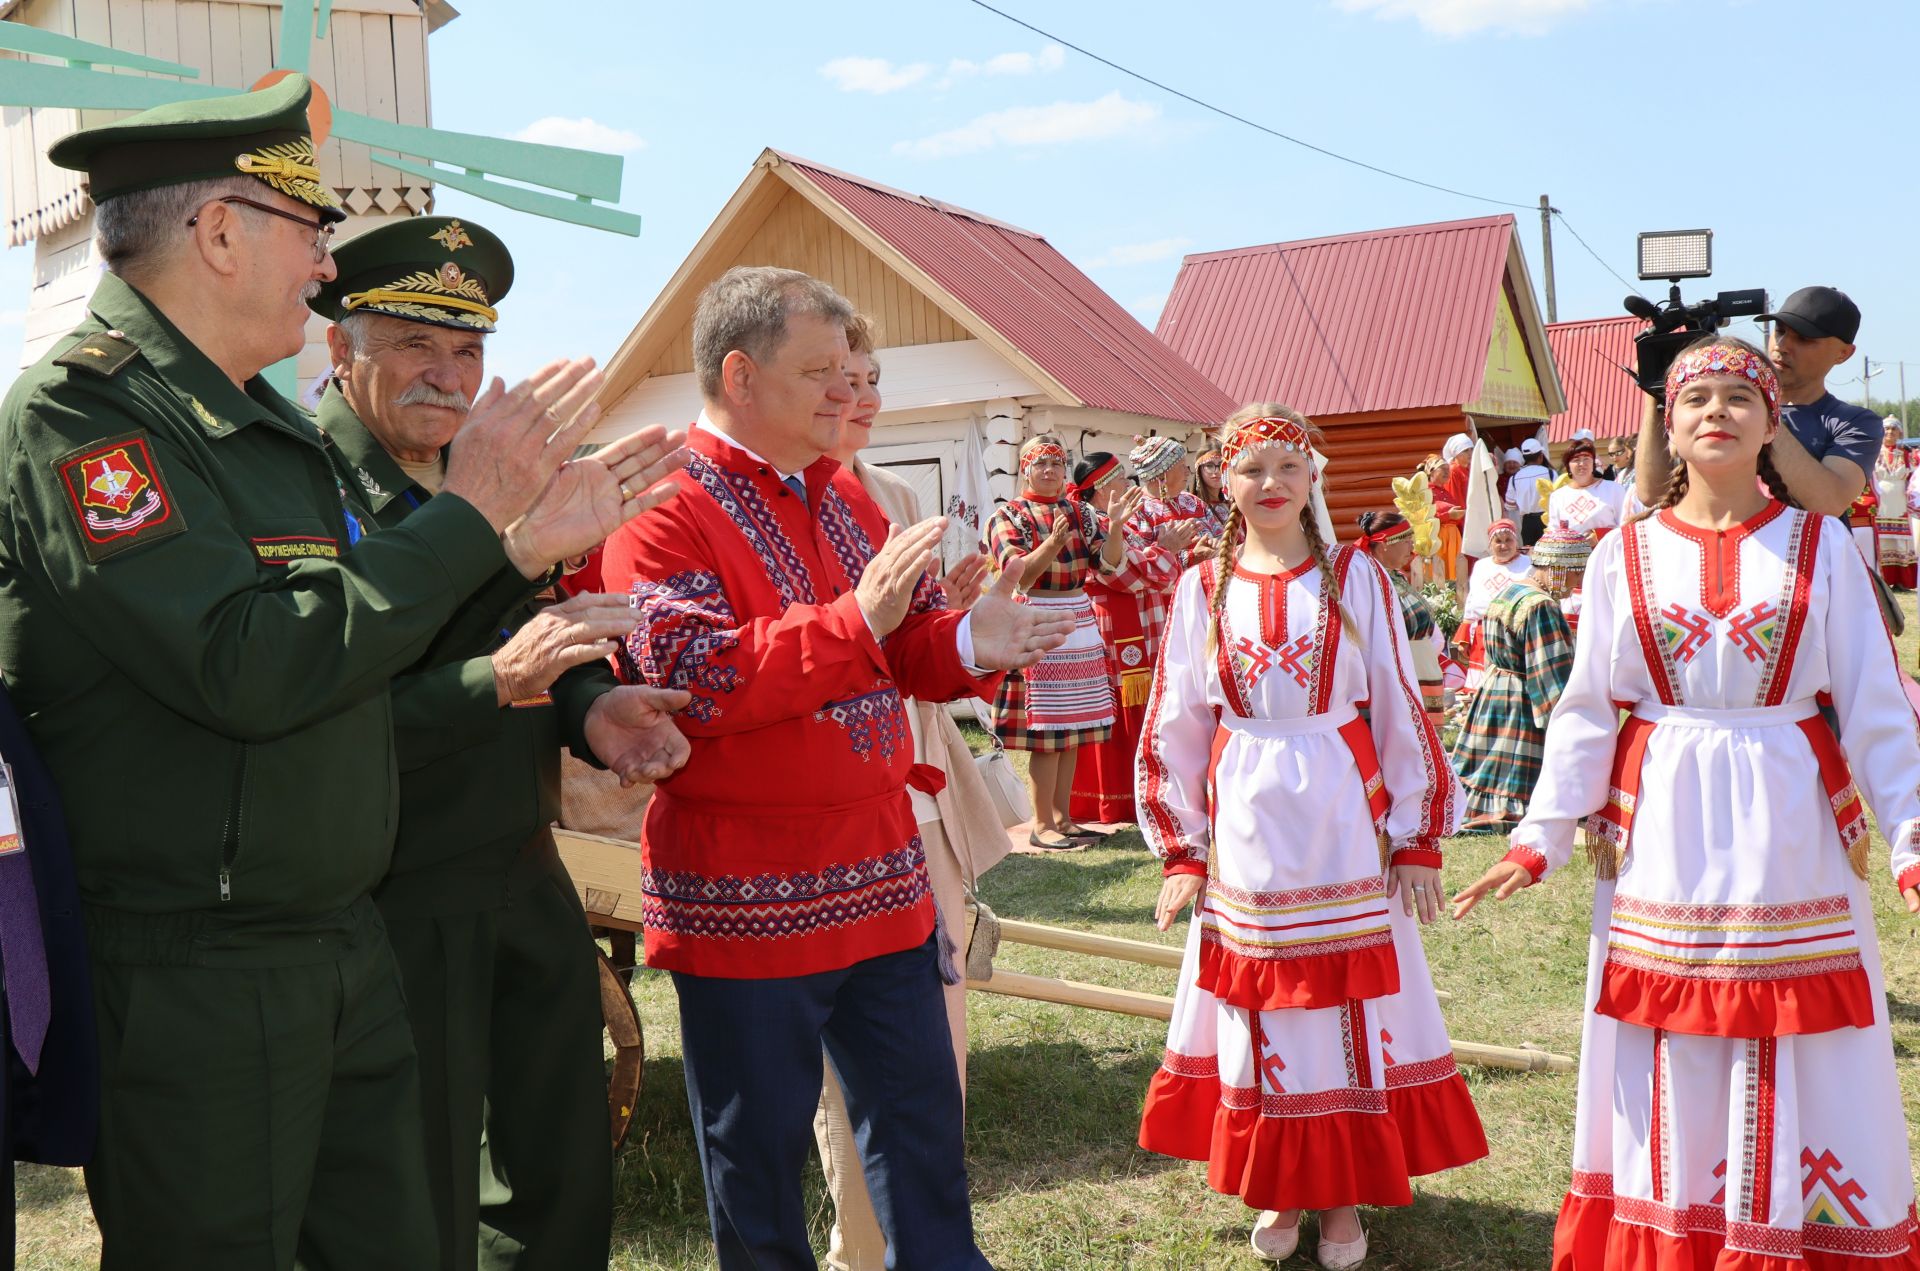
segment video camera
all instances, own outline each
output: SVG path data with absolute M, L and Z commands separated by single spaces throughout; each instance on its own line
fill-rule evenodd
M 1638 237 L 1639 277 L 1643 280 L 1666 280 L 1671 284 L 1668 299 L 1657 303 L 1635 294 L 1624 299 L 1625 311 L 1653 324 L 1635 338 L 1637 367 L 1634 377 L 1639 386 L 1657 401 L 1663 397 L 1666 373 L 1679 352 L 1703 335 L 1719 330 L 1736 318 L 1757 316 L 1768 312 L 1768 297 L 1765 288 L 1722 292 L 1713 297 L 1689 304 L 1682 299 L 1679 283 L 1682 279 L 1710 277 L 1712 230 L 1642 232 Z

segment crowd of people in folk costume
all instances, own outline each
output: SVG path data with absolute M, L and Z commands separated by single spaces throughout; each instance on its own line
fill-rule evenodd
M 1129 457 L 1146 490 L 1128 488 L 1116 456 L 1090 453 L 1069 474 L 1063 447 L 1043 437 L 1021 452 L 1025 491 L 996 518 L 991 551 L 1109 647 L 1107 686 L 1061 651 L 1026 670 L 1028 714 L 999 716 L 1008 745 L 1068 729 L 1039 713 L 1093 703 L 1070 720 L 1102 775 L 1134 749 L 1134 819 L 1166 872 L 1154 916 L 1163 931 L 1192 909 L 1164 1059 L 1148 1088 L 1138 1141 L 1150 1151 L 1207 1163 L 1207 1183 L 1260 1211 L 1249 1238 L 1264 1259 L 1291 1257 L 1312 1209 L 1322 1267 L 1358 1266 L 1368 1247 L 1356 1206 L 1410 1204 L 1409 1179 L 1478 1160 L 1489 1146 L 1447 1040 L 1418 932 L 1443 912 L 1440 840 L 1468 829 L 1504 831 L 1508 851 L 1450 902 L 1453 919 L 1514 896 L 1570 863 L 1580 829 L 1596 880 L 1572 1173 L 1555 1231 L 1554 1267 L 1585 1271 L 1920 1268 L 1920 1233 L 1873 918 L 1868 810 L 1889 844 L 1888 870 L 1910 913 L 1920 913 L 1920 731 L 1883 614 L 1883 586 L 1912 588 L 1914 525 L 1879 516 L 1858 545 L 1825 486 L 1801 495 L 1782 473 L 1805 458 L 1822 463 L 1859 415 L 1824 392 L 1821 341 L 1842 361 L 1854 329 L 1806 332 L 1791 308 L 1776 316 L 1775 357 L 1732 337 L 1706 336 L 1675 358 L 1639 443 L 1574 436 L 1557 477 L 1536 440 L 1502 456 L 1507 515 L 1489 527 L 1486 557 L 1456 565 L 1464 623 L 1451 649 L 1412 578 L 1414 529 L 1399 511 L 1366 512 L 1343 547 L 1326 512 L 1321 435 L 1280 403 L 1250 405 L 1225 422 L 1205 457 L 1221 474 L 1184 491 L 1184 452 L 1165 439 L 1144 440 Z M 1865 495 L 1899 507 L 1919 485 L 1897 420 L 1888 420 Z M 1443 527 L 1458 527 L 1472 437 L 1451 438 L 1429 475 Z M 1450 755 L 1423 692 L 1459 652 L 1469 693 Z M 1077 818 L 1116 820 L 1118 802 L 1068 799 L 1057 787 L 1046 847 L 1078 837 Z M 1139 640 L 1152 670 L 1121 652 Z
M 0 525 L 0 731 L 11 798 L 0 799 L 6 1127 L 14 1148 L 86 1163 L 106 1268 L 603 1266 L 610 1255 L 612 1185 L 587 924 L 548 833 L 561 743 L 647 796 L 640 845 L 646 964 L 670 976 L 714 1250 L 722 1269 L 814 1266 L 801 1174 L 816 1144 L 827 1165 L 835 1267 L 979 1268 L 963 1153 L 969 884 L 1010 847 L 991 795 L 944 703 L 989 698 L 1002 744 L 1030 752 L 1035 848 L 1062 849 L 1131 819 L 1164 867 L 1153 916 L 1164 932 L 1192 910 L 1163 1059 L 1146 1088 L 1137 1138 L 1258 1211 L 1249 1240 L 1264 1259 L 1292 1256 L 1311 1209 L 1321 1267 L 1356 1267 L 1369 1250 L 1358 1206 L 1411 1204 L 1411 1179 L 1480 1160 L 1490 1147 L 1446 1035 L 1419 927 L 1542 884 L 1584 845 L 1596 879 L 1570 1176 L 1553 1238 L 1557 1271 L 1920 1271 L 1920 1227 L 1872 905 L 1871 814 L 1908 913 L 1920 914 L 1920 693 L 1899 671 L 1889 588 L 1912 586 L 1914 481 L 1900 431 L 1825 390 L 1861 320 L 1842 292 L 1807 287 L 1772 314 L 1767 352 L 1715 333 L 1679 351 L 1609 476 L 1580 435 L 1554 477 L 1537 442 L 1501 456 L 1512 515 L 1479 525 L 1477 442 L 1451 438 L 1430 477 L 1446 575 L 1467 593 L 1469 704 L 1449 756 L 1433 708 L 1454 673 L 1436 613 L 1408 576 L 1418 532 L 1399 512 L 1368 512 L 1347 544 L 1328 514 L 1323 436 L 1284 403 L 1239 409 L 1194 466 L 1176 440 L 1140 437 L 1125 460 L 1033 437 L 979 555 L 935 567 L 948 524 L 862 455 L 882 405 L 875 331 L 829 284 L 789 269 L 734 267 L 702 291 L 690 335 L 702 409 L 684 435 L 654 424 L 576 458 L 602 377 L 585 359 L 484 388 L 481 352 L 513 273 L 503 244 L 451 218 L 402 219 L 330 252 L 338 201 L 314 167 L 304 75 L 247 94 L 164 107 L 68 135 L 48 157 L 88 176 L 107 270 L 80 325 L 0 402 L 10 501 Z M 332 377 L 316 416 L 279 397 L 260 372 L 301 347 L 310 303 L 328 319 Z M 1506 852 L 1448 901 L 1441 844 L 1465 825 L 1506 830 Z M 127 768 L 136 800 L 87 800 L 105 718 L 157 765 Z M 396 892 L 407 851 L 460 865 L 463 894 Z M 598 588 L 539 609 L 595 544 Z M 520 806 L 514 828 L 452 819 L 493 793 Z

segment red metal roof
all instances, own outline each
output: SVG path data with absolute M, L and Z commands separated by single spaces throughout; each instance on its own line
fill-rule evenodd
M 932 199 L 902 193 L 783 154 L 794 169 L 928 275 L 958 301 L 1088 406 L 1201 425 L 1219 424 L 1238 404 L 1167 346 L 1037 234 Z
M 1314 416 L 1439 406 L 1457 407 L 1478 398 L 1514 221 L 1511 214 L 1197 254 L 1185 257 L 1156 334 L 1239 402 L 1279 401 Z
M 1637 435 L 1646 398 L 1624 368 L 1635 366 L 1634 338 L 1647 324 L 1632 315 L 1610 318 L 1549 324 L 1546 329 L 1569 409 L 1548 421 L 1551 442 L 1565 442 L 1579 427 L 1591 428 L 1596 438 Z

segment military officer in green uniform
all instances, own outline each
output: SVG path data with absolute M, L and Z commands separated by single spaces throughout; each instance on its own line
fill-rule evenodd
M 101 1129 L 88 1180 L 108 1268 L 422 1268 L 438 1258 L 426 1187 L 417 1066 L 397 968 L 371 893 L 387 871 L 398 810 L 390 677 L 463 655 L 565 557 L 656 501 L 673 439 L 643 433 L 571 462 L 599 378 L 588 362 L 556 363 L 509 392 L 496 382 L 477 402 L 450 453 L 441 493 L 403 527 L 364 534 L 312 419 L 275 393 L 259 372 L 301 348 L 308 294 L 335 276 L 327 241 L 341 215 L 315 167 L 303 75 L 254 93 L 164 106 L 62 139 L 49 158 L 88 174 L 106 268 L 83 324 L 17 379 L 0 406 L 0 668 L 65 798 L 91 956 L 102 1062 Z
M 395 680 L 394 705 L 401 780 L 399 829 L 390 875 L 375 894 L 399 960 L 422 1073 L 429 1182 L 440 1232 L 442 1268 L 601 1271 L 609 1258 L 612 1168 L 597 972 L 586 919 L 548 828 L 559 816 L 560 748 L 598 764 L 626 733 L 604 727 L 628 707 L 606 659 L 635 621 L 626 598 L 586 595 L 541 610 L 529 605 L 473 646 L 469 659 Z M 514 274 L 501 240 L 478 224 L 442 217 L 417 217 L 370 230 L 335 252 L 339 274 L 311 303 L 336 324 L 327 332 L 334 377 L 316 412 L 346 478 L 380 527 L 402 526 L 427 511 L 443 486 L 444 456 L 483 380 L 484 343 Z

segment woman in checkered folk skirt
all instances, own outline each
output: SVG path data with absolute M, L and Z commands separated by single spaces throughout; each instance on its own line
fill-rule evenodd
M 1483 678 L 1470 703 L 1452 756 L 1466 794 L 1467 830 L 1516 821 L 1523 816 L 1540 772 L 1547 724 L 1572 668 L 1574 639 L 1557 600 L 1525 579 L 1512 581 L 1494 596 L 1482 616 L 1482 638 L 1486 663 Z
M 1414 921 L 1432 921 L 1439 907 L 1439 841 L 1456 822 L 1461 793 L 1420 700 L 1392 583 L 1368 554 L 1331 545 L 1308 424 L 1283 406 L 1248 407 L 1229 421 L 1223 450 L 1234 509 L 1217 555 L 1182 576 L 1168 621 L 1135 773 L 1142 830 L 1167 873 L 1155 915 L 1163 931 L 1196 899 L 1162 1065 L 1149 1085 L 1138 1141 L 1150 1151 L 1208 1163 L 1208 1184 L 1260 1211 L 1251 1240 L 1261 1257 L 1285 1259 L 1298 1245 L 1302 1210 L 1318 1210 L 1319 1262 L 1332 1269 L 1358 1265 L 1368 1246 L 1355 1206 L 1411 1204 L 1410 1179 L 1484 1157 L 1486 1139 L 1447 1038 Z M 1371 727 L 1356 707 L 1370 701 Z
M 1597 875 L 1571 1178 L 1555 1232 L 1555 1271 L 1908 1271 L 1920 1269 L 1912 1174 L 1868 882 L 1868 803 L 1891 846 L 1891 872 L 1910 912 L 1920 913 L 1920 742 L 1864 563 L 1841 522 L 1791 507 L 1768 447 L 1779 427 L 1778 382 L 1764 353 L 1719 335 L 1683 350 L 1665 381 L 1672 449 L 1685 464 L 1658 510 L 1609 536 L 1592 553 L 1573 671 L 1547 731 L 1543 776 L 1506 857 L 1454 901 L 1461 917 L 1489 892 L 1502 900 L 1567 864 L 1583 819 Z
M 1052 849 L 1076 848 L 1106 836 L 1073 823 L 1069 808 L 1078 748 L 1107 740 L 1115 724 L 1116 706 L 1107 655 L 1085 587 L 1090 578 L 1115 575 L 1126 563 L 1124 535 L 1110 533 L 1108 516 L 1069 494 L 1066 450 L 1051 436 L 1030 439 L 1021 450 L 1022 496 L 1001 505 L 986 529 L 987 550 L 998 570 L 1018 569 L 1025 602 L 1073 615 L 1077 625 L 1066 643 L 1029 668 L 1006 675 L 994 701 L 995 732 L 1004 747 L 1030 752 L 1029 771 L 1035 813 L 1030 845 Z M 1114 509 L 1122 521 L 1137 508 L 1141 493 L 1130 489 Z

